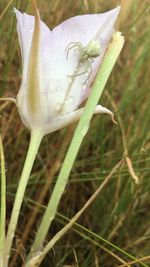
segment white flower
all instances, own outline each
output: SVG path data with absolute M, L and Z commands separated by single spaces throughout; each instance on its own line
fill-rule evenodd
M 15 13 L 17 18 L 17 27 L 22 59 L 22 80 L 16 103 L 23 122 L 30 130 L 40 130 L 45 134 L 55 131 L 62 128 L 79 119 L 83 112 L 83 108 L 78 109 L 79 105 L 89 96 L 91 85 L 95 77 L 100 65 L 109 41 L 110 41 L 114 28 L 114 25 L 121 7 L 117 8 L 102 14 L 95 14 L 76 16 L 65 21 L 51 30 L 41 21 L 37 8 L 34 16 L 36 17 L 21 13 L 15 9 Z M 108 113 L 112 116 L 112 112 L 98 104 L 95 113 Z

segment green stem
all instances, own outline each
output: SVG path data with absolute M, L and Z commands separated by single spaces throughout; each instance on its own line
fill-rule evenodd
M 5 250 L 4 259 L 5 267 L 7 267 L 9 258 L 10 256 L 10 252 L 17 224 L 20 211 L 23 200 L 24 195 L 25 191 L 29 178 L 33 165 L 34 161 L 38 151 L 43 135 L 42 133 L 37 131 L 33 131 L 32 133 L 31 131 L 31 137 L 28 151 L 24 165 L 24 166 L 17 191 L 14 203 L 10 221 L 6 238 L 5 243 Z
M 6 178 L 5 167 L 5 163 L 3 147 L 1 136 L 0 134 L 0 155 L 1 161 L 0 165 L 1 179 L 1 196 L 0 213 L 0 266 L 3 266 L 3 256 L 2 258 L 4 247 L 5 236 L 6 218 Z
M 48 231 L 57 211 L 58 205 L 59 203 L 67 183 L 69 175 L 76 157 L 83 139 L 86 134 L 88 130 L 90 121 L 94 112 L 96 106 L 102 93 L 108 79 L 122 48 L 124 42 L 124 38 L 118 32 L 114 34 L 113 40 L 108 49 L 105 55 L 104 59 L 92 88 L 92 92 L 87 102 L 82 116 L 75 131 L 71 144 L 69 148 L 62 167 L 59 175 L 54 189 L 46 210 L 37 233 L 35 240 L 31 249 L 31 253 L 28 258 L 30 258 L 35 253 L 40 250 Z

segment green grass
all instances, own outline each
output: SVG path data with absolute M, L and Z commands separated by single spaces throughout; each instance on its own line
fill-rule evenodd
M 150 186 L 150 111 L 149 104 L 150 94 L 149 69 L 150 47 L 150 33 L 149 29 L 150 19 L 149 11 L 150 7 L 149 1 L 131 0 L 127 9 L 124 0 L 123 13 L 121 17 L 119 30 L 125 35 L 126 42 L 123 51 L 104 91 L 101 103 L 114 111 L 116 120 L 120 122 L 122 126 L 112 124 L 108 116 L 95 116 L 93 120 L 89 131 L 82 145 L 70 176 L 69 182 L 60 204 L 58 214 L 47 237 L 47 241 L 67 222 L 67 218 L 71 218 L 83 205 L 120 159 L 126 156 L 127 152 L 132 162 L 135 174 L 139 177 L 139 185 L 135 184 L 125 161 L 123 165 L 113 176 L 110 182 L 103 190 L 91 206 L 78 221 L 79 225 L 75 225 L 62 240 L 55 245 L 54 250 L 49 253 L 43 263 L 43 267 L 55 266 L 60 267 L 67 265 L 71 267 L 116 267 L 122 264 L 115 257 L 112 252 L 127 263 L 132 259 L 103 240 L 108 241 L 138 259 L 150 255 L 150 214 L 149 210 L 150 204 L 149 198 Z M 12 252 L 12 260 L 14 255 L 18 255 L 14 266 L 21 266 L 22 260 L 21 254 L 24 258 L 34 238 L 44 207 L 47 203 L 58 174 L 58 167 L 50 174 L 57 158 L 59 166 L 63 158 L 63 153 L 68 145 L 67 140 L 62 149 L 62 154 L 58 155 L 63 140 L 71 138 L 73 130 L 71 126 L 70 128 L 46 136 L 43 141 L 29 182 L 23 207 L 21 213 Z M 2 135 L 5 154 L 7 174 L 7 218 L 9 219 L 16 190 L 29 140 L 29 133 L 22 124 L 16 109 L 13 104 L 1 103 L 0 108 L 1 121 L 0 130 Z M 31 6 L 29 1 L 13 1 L 1 19 L 1 15 L 9 1 L 0 0 L 0 96 L 15 96 L 18 92 L 21 79 L 21 61 L 12 7 L 17 5 L 20 9 L 31 13 Z M 71 0 L 67 1 L 63 0 L 51 1 L 39 1 L 41 17 L 51 28 L 70 16 L 81 14 L 107 11 L 122 1 L 105 1 L 79 0 L 75 2 Z M 49 176 L 53 176 L 52 185 L 48 187 L 40 210 L 24 244 L 22 244 L 22 238 L 28 223 L 31 219 L 35 205 L 39 200 L 39 196 Z M 19 248 L 19 244 L 21 244 L 20 254 L 15 253 Z M 150 260 L 142 263 L 149 267 Z

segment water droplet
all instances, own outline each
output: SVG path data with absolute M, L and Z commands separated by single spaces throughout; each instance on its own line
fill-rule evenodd
M 61 109 L 62 105 L 62 103 L 58 102 L 56 105 L 55 109 L 57 110 L 55 111 L 59 111 Z
M 73 98 L 73 97 L 70 97 L 69 99 L 72 104 L 74 99 Z

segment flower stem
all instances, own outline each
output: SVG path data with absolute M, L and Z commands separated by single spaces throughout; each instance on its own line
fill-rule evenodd
M 90 121 L 94 112 L 96 106 L 102 93 L 108 79 L 116 61 L 120 53 L 124 43 L 124 39 L 119 32 L 114 34 L 112 43 L 110 44 L 106 53 L 104 59 L 92 88 L 92 92 L 87 102 L 82 116 L 79 122 L 74 135 L 59 175 L 54 189 L 39 228 L 28 258 L 31 258 L 33 254 L 40 250 L 50 226 L 54 218 L 57 211 L 58 205 L 63 193 L 69 177 L 69 175 L 76 157 L 83 139 L 86 134 L 88 130 Z
M 5 242 L 4 261 L 5 267 L 9 266 L 8 265 L 8 261 L 10 256 L 10 252 L 17 224 L 20 211 L 23 200 L 24 195 L 25 191 L 29 178 L 33 165 L 34 161 L 38 151 L 43 135 L 41 132 L 37 131 L 32 131 L 34 132 L 31 132 L 30 144 L 29 145 L 28 151 L 24 165 L 21 177 L 19 183 L 15 199 L 11 216 L 7 234 Z
M 6 179 L 5 166 L 5 162 L 3 146 L 2 141 L 1 134 L 0 136 L 0 157 L 1 161 L 0 166 L 1 184 L 1 196 L 0 213 L 0 266 L 3 266 L 3 256 L 2 258 L 4 247 L 5 235 L 6 217 Z

